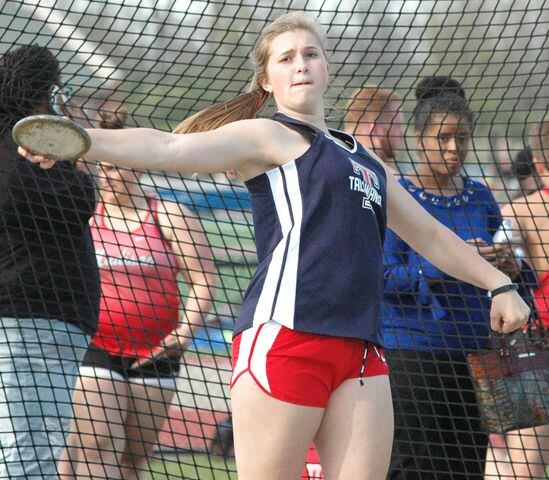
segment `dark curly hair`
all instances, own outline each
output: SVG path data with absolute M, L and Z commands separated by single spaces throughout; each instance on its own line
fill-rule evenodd
M 60 83 L 60 69 L 58 61 L 49 49 L 35 44 L 22 46 L 5 53 L 0 59 L 0 135 L 12 128 L 17 121 L 29 115 L 35 114 L 40 107 L 49 103 L 50 90 L 53 85 Z
M 474 115 L 470 108 L 466 98 L 464 89 L 458 81 L 448 76 L 432 76 L 422 78 L 416 86 L 415 94 L 417 103 L 413 113 L 415 129 L 417 133 L 422 133 L 425 129 L 433 115 L 443 115 L 454 114 L 463 117 L 472 125 L 474 121 Z

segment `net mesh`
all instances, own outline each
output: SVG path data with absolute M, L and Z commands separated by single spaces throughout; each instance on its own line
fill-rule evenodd
M 86 343 L 70 336 L 75 322 L 41 323 L 51 303 L 65 321 L 85 301 L 81 289 L 92 288 L 76 246 L 75 234 L 90 206 L 85 181 L 77 175 L 74 189 L 59 195 L 55 180 L 35 180 L 36 171 L 15 169 L 3 161 L 0 170 L 0 217 L 3 223 L 0 250 L 0 363 L 0 478 L 48 478 L 56 472 L 51 457 L 74 460 L 59 466 L 99 478 L 150 478 L 225 479 L 236 478 L 229 397 L 230 362 L 232 329 L 248 284 L 257 266 L 250 201 L 244 183 L 232 172 L 208 175 L 178 174 L 155 171 L 135 172 L 87 163 L 79 166 L 92 175 L 103 198 L 91 221 L 102 284 L 102 322 L 112 322 L 85 361 L 87 377 L 73 368 L 83 357 Z M 374 123 L 363 112 L 380 112 L 393 102 L 389 117 L 377 116 L 377 125 L 393 127 L 390 134 L 365 133 L 391 145 L 394 172 L 409 179 L 409 190 L 427 209 L 466 239 L 481 236 L 487 241 L 501 228 L 500 208 L 549 184 L 526 151 L 532 127 L 547 116 L 549 3 L 545 0 L 430 1 L 392 0 L 187 1 L 181 0 L 6 0 L 0 3 L 0 53 L 31 43 L 47 47 L 61 63 L 63 91 L 70 100 L 64 111 L 83 126 L 97 126 L 100 111 L 128 125 L 169 131 L 194 112 L 248 90 L 252 72 L 248 57 L 259 32 L 272 20 L 289 11 L 305 10 L 319 17 L 327 32 L 331 80 L 326 99 L 328 126 L 360 134 L 361 124 Z M 487 335 L 488 315 L 476 290 L 422 273 L 429 267 L 395 235 L 388 236 L 386 294 L 393 342 L 386 352 L 391 367 L 397 424 L 391 478 L 455 478 L 502 478 L 544 478 L 549 446 L 547 426 L 513 435 L 487 435 L 479 417 L 465 354 L 485 345 L 474 322 L 482 322 Z M 451 76 L 461 82 L 474 117 L 474 130 L 462 172 L 476 182 L 454 186 L 455 194 L 435 195 L 431 177 L 422 176 L 427 159 L 414 131 L 415 87 L 422 76 Z M 549 268 L 548 194 L 541 194 L 519 207 L 505 207 L 504 213 L 531 243 L 514 247 L 515 257 L 532 264 L 517 277 L 527 297 L 535 288 L 541 317 L 547 307 L 546 293 L 534 281 L 534 272 L 546 285 Z M 165 359 L 136 373 L 131 363 L 160 342 L 159 331 L 169 332 L 179 320 L 184 352 L 178 374 L 173 372 L 180 360 Z M 348 102 L 367 83 L 394 93 L 381 109 Z M 548 385 L 546 364 L 528 384 L 547 418 Z M 315 451 L 311 451 L 303 478 L 322 478 Z M 70 388 L 79 380 L 73 399 L 75 422 L 65 451 L 65 437 L 50 432 L 68 433 L 71 416 Z M 115 361 L 104 356 L 104 349 L 133 351 Z M 4 136 L 0 156 L 13 159 L 13 149 Z M 53 282 L 55 289 L 31 289 L 33 282 Z M 14 84 L 3 84 L 0 101 L 5 102 Z M 20 461 L 23 450 L 41 461 Z M 73 170 L 60 174 L 61 181 L 73 180 Z M 363 120 L 353 120 L 348 111 L 358 111 Z M 264 116 L 275 112 L 272 102 Z M 61 263 L 52 268 L 52 257 Z

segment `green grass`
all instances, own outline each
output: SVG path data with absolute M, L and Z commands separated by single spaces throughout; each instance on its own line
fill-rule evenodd
M 144 473 L 141 478 L 144 480 L 173 480 L 177 479 L 194 480 L 235 480 L 237 479 L 234 459 L 226 459 L 220 456 L 210 456 L 206 454 L 190 454 L 172 455 L 168 455 L 161 459 L 154 460 L 151 464 L 149 473 Z

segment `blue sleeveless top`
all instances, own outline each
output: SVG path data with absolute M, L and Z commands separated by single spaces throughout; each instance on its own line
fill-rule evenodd
M 297 331 L 363 339 L 379 343 L 380 306 L 383 293 L 383 266 L 382 255 L 386 224 L 386 174 L 382 165 L 349 134 L 330 129 L 331 134 L 349 144 L 348 148 L 340 145 L 316 127 L 277 113 L 274 119 L 312 139 L 309 149 L 297 159 L 259 175 L 247 181 L 254 221 L 257 252 L 259 264 L 245 295 L 241 313 L 236 323 L 235 334 L 253 326 L 260 325 L 271 320 Z

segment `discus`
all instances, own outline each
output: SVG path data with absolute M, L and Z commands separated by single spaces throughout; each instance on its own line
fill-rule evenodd
M 91 145 L 91 140 L 84 128 L 68 119 L 52 115 L 33 115 L 25 118 L 16 123 L 12 131 L 13 138 L 18 145 L 36 155 L 41 155 L 59 161 L 75 160 L 82 157 L 89 149 Z

